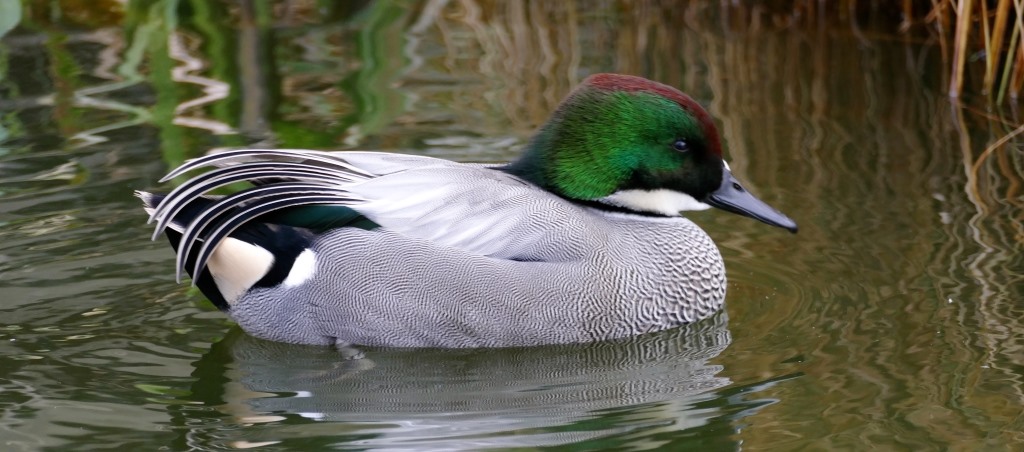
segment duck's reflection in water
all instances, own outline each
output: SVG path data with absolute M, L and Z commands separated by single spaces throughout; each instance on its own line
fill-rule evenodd
M 592 344 L 506 349 L 449 350 L 425 349 L 364 349 L 358 358 L 346 357 L 353 351 L 290 345 L 258 340 L 236 329 L 198 361 L 190 402 L 216 408 L 219 426 L 198 435 L 237 447 L 290 441 L 306 445 L 432 449 L 547 446 L 599 440 L 613 446 L 616 438 L 631 443 L 654 441 L 659 433 L 697 429 L 730 412 L 749 411 L 750 405 L 728 409 L 730 395 L 715 390 L 731 384 L 728 379 L 718 376 L 723 367 L 708 363 L 732 342 L 725 313 L 697 324 L 631 339 Z M 232 438 L 230 424 L 262 424 L 263 430 L 246 429 L 246 438 Z M 731 430 L 728 419 L 716 427 L 719 436 Z M 198 420 L 190 425 L 212 425 Z

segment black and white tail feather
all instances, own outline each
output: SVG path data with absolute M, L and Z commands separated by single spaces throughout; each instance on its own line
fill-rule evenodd
M 345 185 L 368 180 L 375 176 L 330 153 L 305 150 L 237 150 L 213 154 L 187 161 L 163 178 L 161 183 L 195 170 L 212 167 L 216 168 L 190 179 L 165 196 L 136 192 L 146 205 L 150 223 L 157 222 L 153 236 L 154 240 L 169 228 L 176 233 L 171 239 L 177 249 L 176 278 L 179 283 L 185 271 L 193 276 L 193 285 L 203 285 L 200 277 L 220 244 L 240 228 L 258 217 L 278 210 L 300 206 L 323 205 L 349 206 L 364 201 L 345 189 Z M 250 182 L 254 187 L 227 196 L 218 197 L 207 195 L 214 190 L 236 182 Z M 229 299 L 247 286 L 226 291 L 219 283 L 220 293 Z

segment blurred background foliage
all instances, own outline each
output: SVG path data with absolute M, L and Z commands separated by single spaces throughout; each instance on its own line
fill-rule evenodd
M 381 1 L 283 0 L 202 1 L 198 0 L 10 0 L 0 3 L 0 36 L 7 34 L 10 47 L 43 46 L 53 59 L 31 61 L 53 77 L 53 101 L 71 124 L 84 106 L 125 114 L 123 122 L 75 135 L 85 144 L 118 127 L 147 123 L 159 126 L 168 152 L 209 144 L 231 146 L 267 140 L 264 144 L 285 147 L 337 147 L 339 143 L 372 145 L 365 138 L 390 139 L 383 132 L 400 126 L 406 136 L 417 137 L 416 124 L 472 122 L 492 116 L 473 113 L 499 110 L 521 136 L 544 119 L 565 92 L 594 68 L 643 75 L 679 86 L 679 77 L 716 77 L 731 84 L 733 64 L 757 65 L 759 38 L 781 31 L 804 37 L 803 45 L 813 46 L 815 33 L 842 33 L 873 40 L 941 48 L 942 59 L 929 59 L 921 70 L 926 82 L 1012 123 L 1020 121 L 991 106 L 1010 103 L 1014 114 L 1024 77 L 1020 64 L 1024 46 L 1019 46 L 1020 6 L 1012 1 L 915 1 L 799 0 L 771 2 L 753 0 L 696 2 L 662 0 L 569 2 L 508 2 L 477 0 L 385 0 Z M 108 93 L 124 90 L 151 90 L 152 105 L 132 105 L 102 97 Z M 204 144 L 172 124 L 207 130 L 220 138 Z M 31 101 L 0 80 L 0 93 L 6 103 Z M 451 105 L 446 114 L 432 114 L 428 107 L 411 116 L 412 103 Z M 710 43 L 724 31 L 738 44 L 725 49 Z M 804 64 L 798 42 L 787 50 L 794 65 Z M 83 70 L 84 58 L 100 58 L 99 67 L 91 73 Z M 507 124 L 489 124 L 497 135 L 510 131 Z M 683 28 L 696 32 L 699 42 L 683 38 Z M 81 42 L 97 55 L 84 55 L 73 42 Z M 10 65 L 10 57 L 0 57 L 0 68 Z M 109 83 L 92 87 L 96 76 Z M 458 118 L 448 117 L 452 111 L 466 112 Z M 3 131 L 18 126 L 5 121 Z M 730 54 L 745 61 L 729 61 Z

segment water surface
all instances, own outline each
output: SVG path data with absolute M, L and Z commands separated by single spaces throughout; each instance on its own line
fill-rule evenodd
M 987 152 L 986 148 L 1021 123 L 1012 116 L 945 98 L 941 48 L 923 34 L 892 35 L 893 26 L 877 17 L 817 26 L 713 6 L 659 6 L 659 2 L 349 2 L 175 1 L 91 2 L 89 7 L 37 2 L 17 10 L 18 26 L 0 20 L 0 297 L 0 438 L 5 450 L 125 448 L 129 450 L 243 448 L 284 449 L 623 448 L 796 449 L 1020 449 L 1024 444 L 1024 197 L 1024 159 L 1018 139 Z M 726 312 L 700 324 L 639 338 L 599 344 L 486 351 L 366 349 L 354 360 L 345 351 L 264 342 L 241 333 L 194 290 L 173 282 L 173 257 L 165 242 L 151 242 L 134 189 L 152 189 L 168 168 L 213 148 L 248 146 L 329 149 L 372 149 L 489 162 L 510 160 L 563 96 L 587 74 L 605 71 L 639 74 L 678 86 L 706 105 L 718 121 L 733 170 L 756 194 L 800 222 L 798 236 L 724 212 L 701 212 L 690 215 L 718 241 L 730 276 Z

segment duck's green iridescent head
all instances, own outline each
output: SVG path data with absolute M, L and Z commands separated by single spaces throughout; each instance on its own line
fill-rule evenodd
M 713 206 L 754 218 L 796 232 L 796 225 L 792 220 L 750 195 L 732 176 L 722 157 L 720 137 L 710 115 L 695 101 L 677 89 L 639 77 L 615 74 L 597 74 L 587 78 L 564 101 L 531 141 L 522 157 L 507 167 L 507 171 L 568 199 L 595 202 L 639 212 L 676 216 L 685 210 L 697 210 Z

